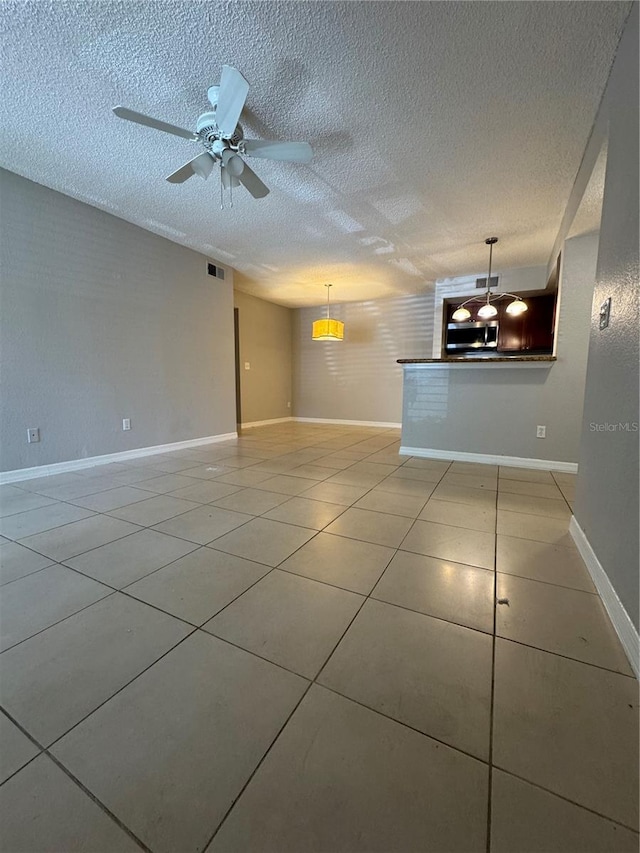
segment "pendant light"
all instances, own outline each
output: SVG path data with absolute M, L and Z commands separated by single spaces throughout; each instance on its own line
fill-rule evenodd
M 509 315 L 518 316 L 528 310 L 528 305 L 518 297 L 507 306 L 506 311 Z
M 486 302 L 478 309 L 478 317 L 485 319 L 491 319 L 497 315 L 497 308 L 491 304 L 491 278 L 493 245 L 498 241 L 498 237 L 490 237 L 485 240 L 485 242 L 489 247 L 489 266 L 487 278 Z
M 489 266 L 487 278 L 487 290 L 483 296 L 474 296 L 460 304 L 452 315 L 452 321 L 457 322 L 464 322 L 470 319 L 471 313 L 466 306 L 470 303 L 483 302 L 477 312 L 478 319 L 489 320 L 497 316 L 498 311 L 494 303 L 503 298 L 510 298 L 514 300 L 506 307 L 506 312 L 513 316 L 518 316 L 528 310 L 527 304 L 517 296 L 510 293 L 492 294 L 491 288 L 492 255 L 493 247 L 498 241 L 498 237 L 490 237 L 485 239 L 485 244 L 489 246 Z
M 327 317 L 313 322 L 312 329 L 312 340 L 341 341 L 344 336 L 344 322 L 330 318 L 330 314 L 329 295 L 332 284 L 326 284 L 327 292 Z
M 452 315 L 452 320 L 455 322 L 463 322 L 469 319 L 471 315 L 470 311 L 466 308 L 460 305 Z

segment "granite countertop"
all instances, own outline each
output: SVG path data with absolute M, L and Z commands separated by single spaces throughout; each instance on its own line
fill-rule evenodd
M 556 356 L 546 355 L 532 355 L 528 356 L 498 356 L 476 357 L 460 357 L 428 358 L 402 359 L 398 359 L 396 363 L 403 364 L 437 364 L 460 363 L 478 363 L 489 364 L 498 362 L 502 363 L 509 362 L 551 362 L 556 361 Z

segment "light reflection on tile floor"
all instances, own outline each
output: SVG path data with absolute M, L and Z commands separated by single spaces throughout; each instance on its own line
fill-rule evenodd
M 568 531 L 574 478 L 567 474 L 399 457 L 399 430 L 289 423 L 247 430 L 239 439 L 0 487 L 0 783 L 0 840 L 6 852 L 105 853 L 146 849 L 159 853 L 285 853 L 412 853 L 419 851 L 462 853 L 621 853 L 638 850 L 638 694 L 636 681 Z

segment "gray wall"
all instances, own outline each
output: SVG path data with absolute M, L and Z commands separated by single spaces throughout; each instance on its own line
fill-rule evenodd
M 0 176 L 2 242 L 0 248 L 2 279 L 0 341 L 2 396 L 0 469 L 10 470 L 236 431 L 233 355 L 233 276 L 224 281 L 206 275 L 206 257 L 108 214 L 3 170 Z M 27 427 L 40 427 L 42 439 L 39 444 L 26 444 Z M 123 417 L 132 418 L 131 432 L 121 431 Z
M 240 376 L 242 420 L 244 424 L 289 417 L 292 413 L 292 393 L 292 310 L 244 293 L 236 289 L 234 296 L 235 307 L 239 309 L 240 349 Z M 241 285 L 243 280 L 241 274 L 235 271 L 235 283 Z M 245 363 L 250 363 L 250 370 L 245 369 Z
M 325 316 L 325 307 L 298 309 L 294 311 L 294 414 L 299 417 L 395 423 L 400 423 L 402 412 L 402 369 L 396 362 L 397 358 L 430 357 L 432 345 L 434 296 L 431 291 L 424 295 L 331 305 L 331 316 L 346 323 L 343 342 L 311 341 L 312 321 Z
M 638 526 L 638 432 L 596 431 L 592 425 L 638 422 L 638 299 L 639 295 L 638 218 L 638 6 L 636 2 L 623 36 L 602 105 L 609 123 L 608 153 L 595 290 L 593 304 L 579 470 L 575 508 L 575 516 L 636 627 L 639 623 L 638 567 L 639 563 Z M 598 308 L 609 295 L 612 299 L 611 326 L 601 332 L 598 327 Z
M 566 462 L 578 462 L 589 332 L 589 321 L 595 277 L 598 237 L 593 234 L 566 240 L 562 260 L 559 314 L 557 324 L 557 361 L 548 368 L 501 368 L 495 364 L 472 369 L 457 365 L 443 368 L 406 371 L 402 444 L 408 447 L 510 456 Z M 535 438 L 537 425 L 546 425 L 546 439 Z

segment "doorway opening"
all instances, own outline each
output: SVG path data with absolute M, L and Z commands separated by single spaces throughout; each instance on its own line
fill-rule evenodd
M 234 338 L 235 360 L 235 381 L 236 403 L 236 423 L 238 436 L 240 435 L 242 422 L 241 397 L 240 362 L 240 342 L 239 319 L 239 309 L 234 307 Z

